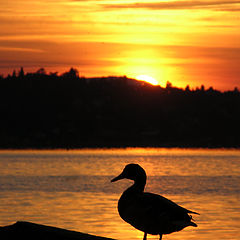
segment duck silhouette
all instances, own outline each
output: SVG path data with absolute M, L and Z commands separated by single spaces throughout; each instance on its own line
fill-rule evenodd
M 136 164 L 127 164 L 124 169 L 120 175 L 112 179 L 111 182 L 114 182 L 123 179 L 129 179 L 134 181 L 133 185 L 123 192 L 118 202 L 118 211 L 121 218 L 125 221 L 130 224 L 137 229 L 144 232 L 143 240 L 147 240 L 147 234 L 159 235 L 161 240 L 163 234 L 169 234 L 173 232 L 179 231 L 183 229 L 188 226 L 197 227 L 197 224 L 192 221 L 193 220 L 191 214 L 198 214 L 198 213 L 188 210 L 178 205 L 172 201 L 162 196 L 152 193 L 144 192 L 146 181 L 146 174 L 144 169 L 140 165 Z

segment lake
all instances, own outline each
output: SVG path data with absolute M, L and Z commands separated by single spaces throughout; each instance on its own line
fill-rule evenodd
M 128 180 L 110 183 L 113 177 L 119 175 L 126 164 L 131 163 L 139 163 L 146 171 L 148 176 L 146 191 L 157 193 L 169 198 L 184 207 L 202 214 L 193 216 L 198 226 L 197 228 L 189 227 L 177 233 L 163 236 L 163 239 L 183 239 L 240 240 L 240 150 L 233 150 L 175 149 L 169 149 L 131 148 L 133 149 L 59 150 L 4 150 L 0 151 L 0 225 L 5 226 L 21 220 L 35 222 L 117 239 L 142 239 L 143 233 L 135 229 L 123 221 L 119 216 L 117 210 L 117 202 L 121 194 L 132 182 Z M 158 239 L 158 236 L 149 236 L 149 238 Z

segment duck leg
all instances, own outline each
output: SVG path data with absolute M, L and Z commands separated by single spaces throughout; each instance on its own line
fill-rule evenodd
M 145 231 L 143 240 L 147 240 L 147 233 Z
M 159 240 L 162 240 L 162 234 L 159 235 Z

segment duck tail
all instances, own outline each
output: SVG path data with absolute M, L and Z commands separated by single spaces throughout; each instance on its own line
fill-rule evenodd
M 189 225 L 195 227 L 199 226 L 195 223 L 191 221 L 192 220 L 194 220 L 192 216 L 190 215 L 189 214 L 190 219 L 190 223 Z
M 198 213 L 193 211 L 187 210 L 188 213 L 192 214 L 201 215 Z
M 189 225 L 195 227 L 199 226 L 195 223 L 191 221 Z

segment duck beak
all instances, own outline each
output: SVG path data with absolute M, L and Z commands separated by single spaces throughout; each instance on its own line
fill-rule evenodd
M 122 172 L 120 175 L 112 179 L 111 182 L 116 182 L 117 181 L 125 178 Z

